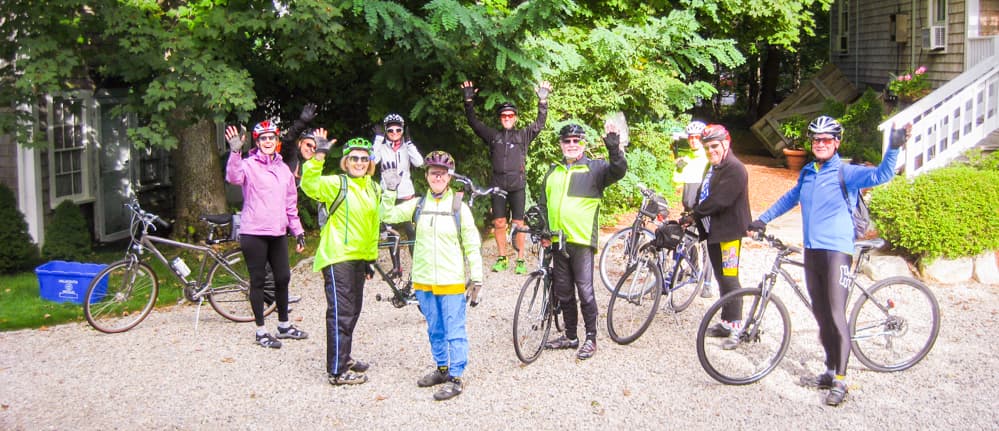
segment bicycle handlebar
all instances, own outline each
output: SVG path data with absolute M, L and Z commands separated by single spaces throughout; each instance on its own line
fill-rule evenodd
M 776 248 L 783 251 L 789 251 L 795 253 L 802 254 L 803 252 L 802 248 L 785 244 L 783 241 L 773 235 L 762 232 L 753 232 L 752 238 L 758 241 L 765 241 L 772 247 Z
M 137 200 L 133 200 L 122 205 L 133 212 L 134 216 L 138 218 L 145 226 L 150 226 L 154 223 L 164 228 L 169 228 L 170 224 L 155 214 L 146 211 L 141 208 Z M 156 230 L 154 226 L 152 230 Z

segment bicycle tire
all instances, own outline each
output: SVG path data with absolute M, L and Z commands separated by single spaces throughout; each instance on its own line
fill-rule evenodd
M 668 288 L 669 305 L 674 312 L 680 312 L 688 308 L 700 292 L 704 283 L 704 278 L 701 273 L 703 270 L 695 259 L 700 257 L 700 251 L 696 243 L 690 243 L 683 257 L 676 261 L 670 273 Z
M 151 267 L 145 263 L 130 259 L 126 259 L 111 264 L 96 275 L 89 284 L 84 299 L 83 310 L 88 323 L 98 331 L 106 333 L 118 333 L 128 331 L 140 323 L 148 316 L 155 304 L 158 294 L 158 279 Z
M 522 287 L 518 297 L 514 314 L 513 327 L 513 341 L 515 352 L 519 360 L 525 364 L 529 364 L 536 360 L 541 354 L 548 337 L 553 320 L 551 291 L 545 287 L 545 275 L 539 271 L 532 273 Z
M 209 271 L 207 280 L 209 287 L 207 298 L 210 304 L 215 311 L 227 319 L 237 322 L 248 322 L 255 321 L 250 300 L 250 279 L 249 272 L 241 249 L 237 248 L 224 253 L 221 257 L 229 266 L 232 271 L 227 270 L 221 263 L 215 263 Z M 276 310 L 276 300 L 269 303 L 265 302 L 264 317 Z M 267 269 L 269 281 L 273 284 L 273 277 L 269 265 Z
M 640 337 L 650 326 L 658 310 L 663 288 L 662 275 L 657 264 L 656 250 L 649 249 L 644 251 L 637 261 L 630 265 L 618 282 L 608 304 L 607 319 L 608 334 L 612 340 L 623 345 L 632 343 Z
M 600 252 L 598 263 L 598 272 L 601 281 L 609 293 L 613 293 L 616 283 L 627 268 L 629 263 L 628 254 L 628 242 L 631 232 L 635 229 L 632 227 L 628 227 L 620 230 L 611 235 Z M 644 240 L 640 240 L 636 246 L 635 253 L 641 245 L 654 239 L 654 234 L 651 230 L 644 228 L 640 228 L 644 236 Z
M 785 355 L 790 342 L 791 325 L 787 309 L 777 296 L 770 295 L 765 302 L 760 288 L 744 288 L 730 292 L 711 305 L 700 322 L 696 338 L 696 347 L 699 362 L 708 375 L 721 383 L 728 385 L 744 385 L 758 381 L 775 369 Z M 740 343 L 733 350 L 724 350 L 720 343 L 727 338 L 713 338 L 707 336 L 707 329 L 713 324 L 721 321 L 720 317 L 721 311 L 725 305 L 736 300 L 741 300 L 745 315 Z M 777 319 L 773 317 L 776 308 Z
M 940 327 L 940 315 L 938 301 L 926 285 L 910 277 L 893 277 L 876 282 L 867 290 L 868 294 L 861 293 L 852 310 L 849 325 L 852 349 L 858 360 L 870 369 L 881 372 L 901 371 L 912 367 L 924 358 L 934 346 Z

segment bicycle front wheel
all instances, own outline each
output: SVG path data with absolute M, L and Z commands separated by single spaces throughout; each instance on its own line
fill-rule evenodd
M 699 265 L 700 249 L 696 243 L 692 243 L 687 246 L 683 256 L 675 261 L 669 280 L 669 304 L 673 311 L 680 312 L 686 309 L 693 301 L 700 291 L 704 282 L 704 278 L 701 273 L 704 269 Z
M 612 340 L 620 344 L 628 344 L 639 338 L 648 328 L 653 320 L 658 309 L 663 287 L 662 275 L 657 265 L 657 251 L 649 249 L 641 252 L 638 258 L 625 272 L 618 282 L 609 302 L 607 316 L 608 333 Z
M 932 348 L 938 335 L 940 324 L 939 306 L 935 297 L 926 285 L 909 277 L 893 277 L 875 283 L 864 295 L 863 291 L 852 309 L 849 326 L 853 351 L 857 359 L 872 370 L 884 372 L 900 371 L 912 367 L 926 356 Z
M 762 290 L 758 288 L 744 288 L 728 293 L 709 307 L 699 326 L 696 339 L 696 348 L 699 361 L 705 371 L 715 380 L 728 385 L 742 385 L 756 382 L 771 372 L 779 363 L 785 354 L 789 345 L 791 327 L 788 313 L 783 303 L 775 296 L 771 295 L 766 298 L 762 297 Z M 727 338 L 712 338 L 707 333 L 709 327 L 722 322 L 721 316 L 723 308 L 741 305 L 743 309 L 743 322 L 738 344 L 728 350 L 723 345 Z
M 158 280 L 155 273 L 148 264 L 127 259 L 113 263 L 95 276 L 88 287 L 84 300 L 84 314 L 89 324 L 99 331 L 106 333 L 119 333 L 132 329 L 148 316 L 155 303 L 158 293 Z
M 223 254 L 221 260 L 227 264 L 218 262 L 209 270 L 208 281 L 209 288 L 208 295 L 209 302 L 214 310 L 227 319 L 237 322 L 246 322 L 255 321 L 249 297 L 250 285 L 249 271 L 241 249 L 237 248 Z M 268 286 L 264 286 L 265 293 L 264 316 L 269 315 L 276 307 L 276 301 L 266 299 Z M 271 293 L 273 294 L 273 276 L 269 266 L 267 267 L 268 279 Z
M 513 324 L 513 342 L 516 355 L 523 363 L 528 364 L 536 360 L 540 355 L 549 333 L 552 321 L 552 303 L 555 299 L 551 296 L 551 291 L 545 287 L 545 276 L 539 272 L 535 272 L 530 276 L 521 289 L 515 308 Z
M 636 229 L 629 227 L 615 232 L 608 240 L 601 251 L 598 262 L 600 279 L 608 292 L 613 293 L 617 283 L 629 265 L 635 259 L 640 246 L 654 239 L 654 233 L 647 229 L 641 228 L 636 242 L 632 246 L 632 236 Z

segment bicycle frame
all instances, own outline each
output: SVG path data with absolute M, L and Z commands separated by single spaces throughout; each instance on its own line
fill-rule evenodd
M 417 303 L 415 295 L 412 291 L 411 282 L 405 282 L 401 272 L 402 268 L 389 268 L 387 271 L 376 259 L 372 266 L 386 284 L 390 287 L 393 295 L 389 298 L 383 298 L 380 294 L 376 294 L 376 301 L 389 300 L 396 308 L 400 308 L 408 304 L 413 304 Z M 390 256 L 393 261 L 398 257 L 402 246 L 409 246 L 415 244 L 415 240 L 410 239 L 402 242 L 400 233 L 390 226 L 385 225 L 385 230 L 381 235 L 378 245 L 379 249 L 387 249 Z M 393 269 L 400 271 L 398 276 L 395 277 L 391 274 Z M 407 284 L 403 286 L 399 285 Z
M 184 287 L 193 289 L 187 299 L 193 302 L 199 301 L 206 292 L 211 287 L 208 283 L 206 270 L 209 260 L 216 262 L 232 274 L 238 276 L 238 275 L 213 247 L 190 244 L 148 234 L 143 230 L 138 241 L 134 241 L 127 255 L 134 255 L 140 262 L 142 254 L 147 250 L 168 268 L 173 275 Z M 197 252 L 202 257 L 197 271 L 197 275 L 192 281 L 181 274 L 169 261 L 156 246 L 157 243 Z

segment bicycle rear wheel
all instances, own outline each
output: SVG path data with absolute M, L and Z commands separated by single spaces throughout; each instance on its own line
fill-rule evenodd
M 89 324 L 99 331 L 106 333 L 119 333 L 132 329 L 147 317 L 154 305 L 158 295 L 158 280 L 155 273 L 149 265 L 133 260 L 127 259 L 113 263 L 95 276 L 88 287 L 84 300 L 84 314 Z
M 207 297 L 213 309 L 227 319 L 238 322 L 248 322 L 255 321 L 249 297 L 250 283 L 249 271 L 241 249 L 237 248 L 224 253 L 221 258 L 229 267 L 217 262 L 209 271 L 208 279 L 209 291 Z M 268 315 L 276 309 L 276 301 L 272 300 L 268 303 L 265 298 L 264 315 Z M 273 294 L 273 277 L 269 265 L 267 269 L 269 286 L 265 286 L 265 297 L 268 287 Z
M 549 334 L 552 322 L 552 304 L 554 300 L 550 290 L 545 287 L 545 276 L 540 272 L 533 272 L 523 286 L 518 298 L 514 314 L 513 327 L 513 342 L 516 355 L 523 363 L 528 364 L 536 360 L 540 355 Z
M 926 356 L 932 348 L 938 335 L 940 324 L 939 306 L 934 296 L 927 286 L 909 277 L 892 277 L 875 283 L 865 294 L 861 293 L 852 310 L 849 327 L 851 335 L 852 349 L 857 359 L 872 370 L 884 372 L 900 371 L 912 367 Z
M 628 227 L 615 232 L 608 240 L 601 251 L 598 263 L 600 280 L 608 291 L 612 294 L 618 281 L 624 273 L 630 263 L 629 258 L 634 258 L 637 254 L 637 250 L 642 245 L 654 239 L 654 233 L 648 229 L 642 228 L 639 238 L 633 251 L 630 246 L 632 235 L 634 228 Z
M 791 330 L 789 316 L 785 306 L 776 296 L 771 295 L 765 300 L 762 296 L 762 290 L 758 288 L 744 288 L 728 293 L 709 307 L 698 328 L 696 344 L 698 358 L 704 370 L 714 379 L 724 384 L 733 385 L 742 385 L 756 382 L 771 372 L 780 362 L 789 346 Z M 714 324 L 722 322 L 721 313 L 725 306 L 732 304 L 736 301 L 742 301 L 744 319 L 739 343 L 734 349 L 726 350 L 722 348 L 722 342 L 727 338 L 712 338 L 707 335 L 708 328 Z
M 607 316 L 608 333 L 612 340 L 620 344 L 628 344 L 639 338 L 649 327 L 657 312 L 663 288 L 662 275 L 657 265 L 657 251 L 648 249 L 640 252 L 638 259 L 628 268 L 618 282 L 609 302 Z
M 699 265 L 700 249 L 695 242 L 688 244 L 683 256 L 678 260 L 676 260 L 670 275 L 669 286 L 669 304 L 673 311 L 680 312 L 686 309 L 691 304 L 702 288 L 704 280 L 701 273 L 704 269 Z

